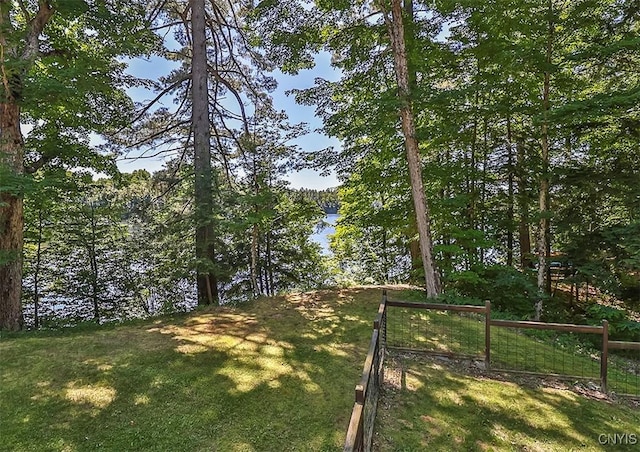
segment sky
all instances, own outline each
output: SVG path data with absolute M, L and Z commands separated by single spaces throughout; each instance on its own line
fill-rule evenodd
M 311 133 L 292 141 L 300 147 L 302 151 L 312 151 L 332 146 L 338 149 L 342 146 L 338 140 L 327 136 L 320 132 L 314 132 L 322 126 L 322 121 L 315 117 L 315 108 L 296 104 L 293 96 L 287 96 L 285 92 L 292 89 L 301 89 L 308 88 L 314 85 L 314 79 L 318 77 L 333 81 L 340 76 L 330 65 L 330 54 L 322 53 L 316 56 L 316 65 L 313 69 L 300 71 L 296 76 L 285 75 L 278 71 L 271 74 L 278 82 L 278 88 L 272 94 L 275 109 L 286 111 L 291 123 L 306 122 Z M 289 174 L 286 178 L 293 188 L 307 188 L 319 190 L 338 186 L 339 182 L 333 173 L 328 176 L 322 176 L 317 172 L 310 169 Z M 129 67 L 127 72 L 135 76 L 153 79 L 167 74 L 172 69 L 171 62 L 155 57 L 151 59 L 134 59 L 129 61 Z M 117 165 L 122 172 L 131 172 L 137 169 L 146 169 L 151 172 L 161 169 L 164 161 L 158 158 L 141 158 L 136 160 L 120 160 Z M 155 98 L 154 93 L 143 88 L 134 88 L 127 91 L 134 101 L 142 102 Z M 167 103 L 172 101 L 168 98 L 164 102 L 165 107 L 171 107 Z

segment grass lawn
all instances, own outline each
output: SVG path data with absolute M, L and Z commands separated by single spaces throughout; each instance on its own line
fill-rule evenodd
M 182 315 L 118 325 L 88 326 L 60 331 L 29 332 L 3 336 L 0 342 L 0 451 L 303 451 L 342 450 L 353 403 L 355 385 L 359 380 L 381 294 L 381 290 L 359 288 L 309 293 L 262 300 L 237 308 L 216 308 Z M 443 361 L 411 359 L 388 371 L 391 381 L 380 404 L 377 444 L 381 450 L 603 450 L 598 443 L 598 434 L 635 433 L 640 437 L 640 410 L 605 401 L 592 400 L 572 392 L 492 380 L 445 365 Z M 396 299 L 413 296 L 407 293 L 392 297 Z M 626 450 L 609 445 L 604 450 Z
M 602 342 L 602 335 L 565 333 L 550 331 L 530 330 L 491 326 L 491 369 L 531 372 L 572 376 L 593 381 L 600 385 L 600 351 L 589 344 L 588 339 L 594 344 Z M 485 348 L 485 330 L 484 315 L 460 315 L 438 311 L 391 307 L 387 311 L 387 346 L 441 353 L 453 353 L 484 358 Z M 637 363 L 640 359 L 640 351 L 628 353 L 626 360 L 609 352 L 608 388 L 619 394 L 628 394 L 640 396 L 640 377 Z
M 561 452 L 578 450 L 593 451 L 640 450 L 640 409 L 626 404 L 586 397 L 568 389 L 572 386 L 555 381 L 521 376 L 501 376 L 505 380 L 490 379 L 478 368 L 462 361 L 413 355 L 395 355 L 388 362 L 385 385 L 379 404 L 376 423 L 376 449 L 382 451 L 556 451 Z M 612 443 L 617 433 L 617 444 Z M 595 391 L 591 395 L 602 396 Z
M 71 329 L 57 332 L 28 332 L 3 337 L 0 343 L 0 450 L 5 451 L 234 451 L 337 450 L 342 448 L 353 402 L 354 387 L 360 375 L 370 336 L 372 323 L 381 295 L 381 290 L 350 289 L 266 299 L 238 308 L 220 308 L 183 315 L 121 325 Z

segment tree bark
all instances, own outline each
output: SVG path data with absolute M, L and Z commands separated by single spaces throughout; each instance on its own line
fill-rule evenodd
M 478 190 L 477 186 L 478 182 L 477 156 L 478 138 L 478 122 L 479 100 L 479 90 L 477 87 L 474 99 L 474 110 L 472 132 L 472 139 L 469 156 L 468 171 L 467 193 L 470 197 L 467 210 L 469 226 L 471 230 L 478 230 L 477 214 L 478 208 Z M 471 270 L 471 268 L 477 264 L 477 256 L 475 247 L 469 246 L 467 249 L 467 270 Z
M 10 174 L 19 178 L 24 172 L 24 145 L 20 125 L 20 111 L 19 100 L 21 96 L 23 78 L 39 51 L 39 37 L 55 11 L 49 1 L 38 1 L 38 10 L 29 22 L 25 30 L 16 30 L 11 21 L 12 1 L 0 0 L 0 76 L 2 80 L 0 91 L 0 166 Z M 21 302 L 22 284 L 22 259 L 24 219 L 23 214 L 23 201 L 20 188 L 13 190 L 0 192 L 0 330 L 20 330 L 23 325 L 23 318 Z M 11 43 L 7 39 L 6 34 L 13 35 L 25 31 L 19 47 L 15 42 Z
M 95 208 L 97 207 L 91 200 L 88 207 L 89 209 L 91 232 L 90 240 L 88 244 L 88 250 L 91 272 L 91 296 L 94 312 L 94 319 L 96 323 L 100 324 L 99 297 L 99 289 L 98 284 L 99 276 L 99 270 L 97 258 L 97 224 Z
M 508 222 L 507 235 L 507 266 L 513 266 L 513 249 L 514 235 L 513 231 L 514 215 L 514 179 L 513 156 L 512 134 L 511 127 L 511 119 L 508 115 L 506 124 L 507 130 L 507 144 L 506 142 L 508 157 L 508 177 L 507 218 Z
M 198 305 L 219 304 L 219 299 L 216 274 L 213 269 L 215 260 L 214 231 L 212 219 L 213 209 L 212 197 L 213 181 L 211 161 L 210 132 L 206 43 L 205 0 L 190 0 L 193 51 L 192 58 L 192 126 L 194 141 L 194 158 L 195 188 L 194 192 L 196 223 L 196 239 L 197 281 Z
M 531 256 L 531 242 L 529 218 L 529 203 L 526 191 L 527 184 L 525 176 L 525 145 L 522 137 L 518 137 L 516 144 L 516 159 L 517 197 L 519 221 L 518 231 L 519 237 L 520 259 L 521 270 L 525 270 L 532 267 Z
M 391 17 L 385 11 L 385 19 L 390 36 L 394 57 L 394 65 L 401 104 L 400 113 L 410 179 L 419 235 L 420 248 L 425 276 L 426 293 L 428 297 L 436 297 L 440 292 L 440 282 L 433 256 L 433 247 L 430 228 L 430 220 L 429 209 L 426 196 L 424 191 L 418 141 L 416 137 L 415 119 L 412 109 L 411 90 L 402 13 L 402 0 L 392 0 L 391 5 Z
M 417 236 L 418 229 L 417 222 L 415 215 L 415 209 L 411 209 L 414 210 L 409 215 L 409 224 L 406 231 L 408 241 L 408 249 L 411 262 L 411 273 L 417 275 L 419 269 L 423 269 L 422 258 L 420 248 L 419 238 Z
M 252 227 L 251 259 L 250 269 L 252 289 L 254 298 L 260 295 L 260 290 L 258 286 L 258 246 L 259 234 L 258 225 L 254 224 Z
M 22 281 L 22 257 L 24 220 L 23 213 L 23 200 L 18 186 L 14 191 L 0 191 L 0 329 L 13 331 L 20 330 L 23 326 L 23 316 L 21 303 Z M 23 174 L 23 141 L 20 129 L 20 108 L 15 101 L 8 99 L 0 105 L 0 164 L 9 174 L 19 177 Z
M 272 247 L 271 243 L 272 241 L 271 230 L 268 230 L 266 234 L 266 266 L 269 280 L 267 290 L 268 295 L 271 296 L 275 295 L 276 291 L 274 275 L 272 257 Z
M 535 319 L 540 320 L 543 308 L 543 300 L 547 287 L 547 266 L 549 218 L 549 202 L 549 143 L 548 114 L 550 107 L 550 72 L 548 68 L 544 71 L 543 90 L 543 120 L 541 128 L 541 150 L 542 172 L 539 189 L 539 210 L 540 218 L 538 227 L 537 248 L 538 263 L 537 280 L 539 298 L 535 308 Z M 553 40 L 552 0 L 548 0 L 548 7 L 549 20 L 548 25 L 548 35 L 545 59 L 548 67 L 551 63 Z
M 38 329 L 40 325 L 39 316 L 40 285 L 40 274 L 42 259 L 42 244 L 43 238 L 44 220 L 42 208 L 38 208 L 38 233 L 36 255 L 36 260 L 34 272 L 34 328 Z

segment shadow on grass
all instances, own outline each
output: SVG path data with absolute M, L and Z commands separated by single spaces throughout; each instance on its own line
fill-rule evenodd
M 380 299 L 380 290 L 349 290 L 293 295 L 284 298 L 260 300 L 244 308 L 219 308 L 190 315 L 81 332 L 70 331 L 51 334 L 25 334 L 3 339 L 0 348 L 2 358 L 0 396 L 0 450 L 127 450 L 180 451 L 215 450 L 341 450 L 353 402 L 353 388 L 359 377 L 369 338 L 372 321 Z
M 638 450 L 633 438 L 640 440 L 640 412 L 623 405 L 587 399 L 570 391 L 540 387 L 536 388 L 510 381 L 491 380 L 477 375 L 460 373 L 460 369 L 452 370 L 444 361 L 425 357 L 414 357 L 410 359 L 398 359 L 387 372 L 387 379 L 378 414 L 377 442 L 380 450 L 460 450 L 538 450 L 543 451 L 592 450 Z M 636 436 L 627 436 L 627 444 L 610 444 L 605 446 L 600 442 L 617 433 Z

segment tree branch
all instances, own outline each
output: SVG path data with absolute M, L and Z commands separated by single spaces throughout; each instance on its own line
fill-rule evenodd
M 52 160 L 52 157 L 46 156 L 41 156 L 37 161 L 30 165 L 26 166 L 25 167 L 25 172 L 28 174 L 32 174 L 36 172 L 40 169 L 46 164 Z
M 183 76 L 179 78 L 173 83 L 169 86 L 164 89 L 152 100 L 143 108 L 133 120 L 132 123 L 134 123 L 141 119 L 144 114 L 163 97 L 182 83 L 191 77 L 187 75 L 183 75 Z
M 22 55 L 22 59 L 28 61 L 35 59 L 39 51 L 39 38 L 45 26 L 49 21 L 55 12 L 55 8 L 46 0 L 39 0 L 39 9 L 36 15 L 29 22 L 26 39 L 25 38 L 26 44 Z
M 30 14 L 25 5 L 23 0 L 19 0 L 18 2 L 25 19 L 26 22 L 30 22 L 31 20 Z

